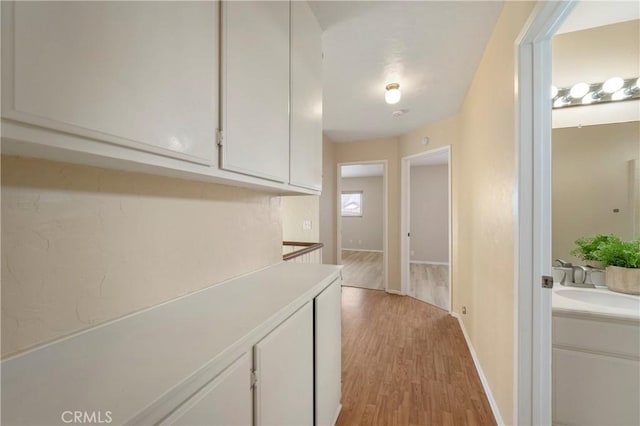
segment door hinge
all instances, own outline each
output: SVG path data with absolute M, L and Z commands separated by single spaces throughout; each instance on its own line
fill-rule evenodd
M 253 370 L 249 373 L 251 373 L 250 380 L 250 387 L 253 388 L 254 388 L 257 383 L 257 376 L 255 371 Z
M 223 144 L 223 139 L 224 135 L 222 130 L 218 129 L 216 129 L 216 142 L 219 147 L 221 147 Z
M 553 288 L 553 278 L 552 276 L 548 276 L 544 275 L 540 278 L 542 278 L 541 283 L 543 288 Z

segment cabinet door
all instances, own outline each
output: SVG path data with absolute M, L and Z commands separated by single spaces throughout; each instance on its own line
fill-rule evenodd
M 222 4 L 222 99 L 221 109 L 222 133 L 220 165 L 223 169 L 281 182 L 289 182 L 289 51 L 289 27 L 290 3 L 281 1 L 227 1 Z
M 313 424 L 313 314 L 312 303 L 309 302 L 279 326 L 255 346 L 255 367 L 257 380 L 255 397 L 256 425 L 293 425 L 300 426 Z
M 251 364 L 249 354 L 245 353 L 211 382 L 168 417 L 162 424 L 198 426 L 199 425 L 212 425 L 229 426 L 234 425 L 243 426 L 250 425 L 252 420 Z
M 291 112 L 290 183 L 297 186 L 320 190 L 322 185 L 322 31 L 306 1 L 293 1 L 291 5 Z
M 218 113 L 218 75 L 219 3 L 213 2 L 2 2 L 2 117 L 63 133 L 126 147 L 207 165 L 215 164 L 217 153 L 215 135 Z M 33 141 L 46 145 L 48 140 Z
M 335 423 L 340 408 L 341 390 L 341 281 L 337 280 L 315 298 L 315 351 L 316 361 L 315 368 L 316 422 L 317 426 L 331 425 Z

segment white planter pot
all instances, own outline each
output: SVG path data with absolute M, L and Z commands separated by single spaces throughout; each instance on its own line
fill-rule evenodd
M 640 295 L 640 269 L 635 269 L 612 266 L 608 266 L 606 269 L 606 283 L 609 290 L 617 292 L 636 295 Z

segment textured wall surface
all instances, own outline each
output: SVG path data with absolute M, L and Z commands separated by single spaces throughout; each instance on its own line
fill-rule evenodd
M 2 352 L 5 356 L 174 298 L 281 261 L 281 242 L 282 234 L 280 198 L 246 189 L 38 160 L 2 157 Z

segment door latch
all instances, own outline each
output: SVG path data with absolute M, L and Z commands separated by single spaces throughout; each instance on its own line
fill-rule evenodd
M 553 288 L 553 278 L 552 276 L 548 276 L 544 275 L 540 278 L 542 278 L 542 283 L 541 283 L 543 288 Z

